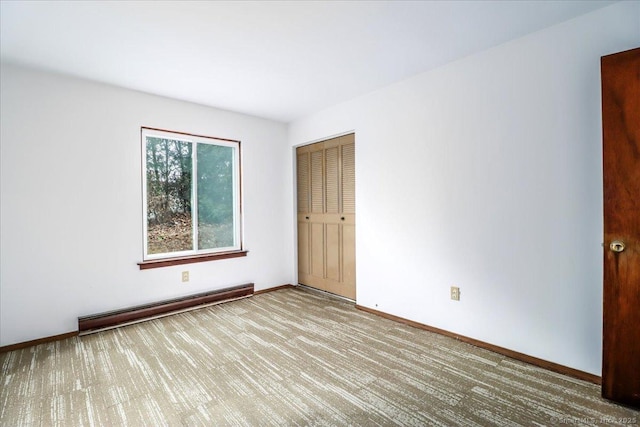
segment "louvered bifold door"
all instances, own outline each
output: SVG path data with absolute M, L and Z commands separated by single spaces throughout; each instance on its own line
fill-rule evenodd
M 297 148 L 298 233 L 298 279 L 300 283 L 326 290 L 325 281 L 325 260 L 324 250 L 325 246 L 324 207 L 324 160 L 323 145 L 319 143 Z
M 299 249 L 298 270 L 299 282 L 317 288 L 350 298 L 355 299 L 355 154 L 354 135 L 348 135 L 297 148 L 298 222 L 298 245 Z
M 311 199 L 311 211 L 309 216 L 310 234 L 310 244 L 311 250 L 310 257 L 311 267 L 310 271 L 311 279 L 311 286 L 316 286 L 321 289 L 325 289 L 324 282 L 324 219 L 323 215 L 324 211 L 323 152 L 321 145 L 318 149 L 310 152 L 311 168 L 311 179 L 310 183 Z
M 356 211 L 355 198 L 355 151 L 354 134 L 344 136 L 345 142 L 341 147 L 342 178 L 341 182 L 342 212 L 342 250 L 343 272 L 342 281 L 346 296 L 355 300 L 356 278 L 356 251 L 355 242 L 356 232 L 355 215 Z
M 310 226 L 305 218 L 310 210 L 311 195 L 310 192 L 310 169 L 309 152 L 297 153 L 297 193 L 298 227 L 298 269 L 300 277 L 305 277 L 309 275 L 310 271 Z
M 337 293 L 340 286 L 341 278 L 341 235 L 340 212 L 340 174 L 339 159 L 340 149 L 339 144 L 340 138 L 325 142 L 324 156 L 325 160 L 325 198 L 326 202 L 324 220 L 326 246 L 325 247 L 325 279 L 327 280 L 326 287 L 328 291 Z

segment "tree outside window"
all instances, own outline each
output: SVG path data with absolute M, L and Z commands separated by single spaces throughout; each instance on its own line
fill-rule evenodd
M 241 249 L 240 227 L 239 142 L 142 128 L 144 192 L 145 259 L 229 251 Z

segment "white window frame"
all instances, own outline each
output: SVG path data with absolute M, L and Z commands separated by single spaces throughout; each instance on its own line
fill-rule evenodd
M 240 141 L 191 134 L 146 127 L 141 127 L 142 166 L 142 191 L 143 207 L 142 211 L 143 227 L 143 260 L 147 261 L 194 256 L 235 252 L 243 250 L 241 186 L 241 146 Z M 155 254 L 148 254 L 148 211 L 147 188 L 147 154 L 146 147 L 147 137 L 155 137 L 187 142 L 194 144 L 192 150 L 192 161 L 191 208 L 193 236 L 192 250 Z M 232 179 L 233 193 L 233 233 L 235 245 L 227 247 L 208 249 L 197 249 L 198 239 L 198 212 L 197 189 L 198 182 L 197 175 L 197 144 L 204 144 L 221 146 L 233 148 L 233 175 Z

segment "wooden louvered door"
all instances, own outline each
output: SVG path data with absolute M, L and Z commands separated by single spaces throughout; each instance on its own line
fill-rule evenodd
M 355 149 L 354 134 L 340 137 L 298 148 L 296 152 L 297 159 L 298 231 L 298 278 L 300 283 L 355 300 Z

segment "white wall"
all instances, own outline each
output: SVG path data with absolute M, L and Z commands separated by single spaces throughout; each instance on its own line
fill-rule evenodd
M 292 184 L 286 128 L 284 124 L 135 92 L 4 64 L 1 71 L 1 223 L 0 346 L 77 330 L 78 316 L 251 282 L 261 289 L 293 282 L 295 274 L 292 229 Z M 141 125 L 241 140 L 242 144 L 245 247 L 249 250 L 248 257 L 140 271 L 136 263 L 142 260 Z M 190 282 L 181 283 L 181 273 L 190 270 Z
M 357 300 L 359 304 L 598 375 L 601 371 L 602 275 L 602 194 L 600 94 L 599 67 L 600 56 L 640 45 L 640 2 L 620 3 L 444 66 L 292 123 L 288 134 L 291 146 L 356 129 L 357 247 Z M 449 300 L 449 286 L 461 287 L 461 302 Z

